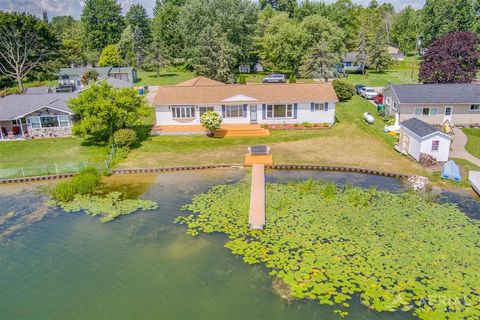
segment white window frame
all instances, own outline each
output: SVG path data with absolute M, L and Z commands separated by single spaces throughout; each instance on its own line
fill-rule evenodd
M 266 118 L 269 119 L 292 119 L 294 116 L 294 105 L 292 104 L 267 104 L 266 109 Z M 285 108 L 285 116 L 276 116 L 275 113 L 275 106 L 284 106 Z
M 431 147 L 431 151 L 434 152 L 438 152 L 439 150 L 440 140 L 432 140 Z
M 212 106 L 200 106 L 198 107 L 199 111 L 199 117 L 200 117 L 205 113 L 210 111 L 214 111 L 214 107 Z
M 328 106 L 326 110 L 325 106 L 326 108 L 326 103 L 314 103 L 313 111 L 315 112 L 320 111 L 328 111 Z
M 438 108 L 436 107 L 416 107 L 414 111 L 415 116 L 437 116 L 438 114 Z M 424 109 L 428 109 L 429 110 L 428 114 L 424 114 L 423 111 Z M 432 110 L 436 110 L 435 114 L 432 114 Z M 418 115 L 417 110 L 420 110 L 420 112 Z
M 475 112 L 479 112 L 480 110 L 480 104 L 471 104 L 469 110 Z
M 391 106 L 392 101 L 391 97 L 386 97 L 385 100 L 386 105 Z
M 225 108 L 225 118 L 242 118 L 243 116 L 243 105 L 226 105 Z M 232 112 L 235 107 L 237 114 L 232 116 Z
M 175 119 L 194 119 L 196 114 L 195 111 L 195 106 L 171 106 L 171 110 L 172 118 Z

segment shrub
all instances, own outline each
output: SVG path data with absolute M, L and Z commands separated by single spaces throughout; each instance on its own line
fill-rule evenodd
M 239 84 L 246 84 L 246 76 L 244 74 L 240 74 L 239 79 Z
M 340 101 L 343 101 L 351 99 L 351 97 L 355 94 L 355 90 L 353 85 L 344 81 L 336 79 L 332 83 L 335 91 Z
M 296 83 L 297 81 L 296 82 L 296 78 L 295 74 L 291 74 L 289 78 L 289 83 Z
M 100 177 L 99 173 L 97 169 L 93 167 L 88 167 L 81 170 L 79 173 L 69 180 L 58 184 L 58 185 L 51 190 L 51 194 L 54 200 L 62 202 L 67 202 L 72 200 L 77 195 L 84 195 L 93 193 L 100 184 Z
M 121 148 L 129 149 L 134 145 L 137 140 L 137 136 L 135 131 L 131 129 L 120 129 L 114 133 L 114 141 L 116 145 L 117 146 Z
M 308 122 L 303 122 L 302 125 L 304 128 L 308 128 L 312 127 L 312 124 Z
M 213 111 L 207 111 L 201 116 L 200 121 L 203 127 L 210 131 L 211 134 L 213 135 L 216 130 L 220 129 L 222 121 L 222 118 L 217 112 Z

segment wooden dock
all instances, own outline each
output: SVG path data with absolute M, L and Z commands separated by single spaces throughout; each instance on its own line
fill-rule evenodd
M 253 164 L 252 169 L 252 178 L 251 189 L 250 206 L 249 221 L 249 225 L 251 229 L 263 229 L 266 223 L 265 212 L 266 193 L 265 188 L 265 165 L 261 164 Z
M 470 171 L 469 174 L 469 181 L 473 189 L 480 195 L 480 171 Z

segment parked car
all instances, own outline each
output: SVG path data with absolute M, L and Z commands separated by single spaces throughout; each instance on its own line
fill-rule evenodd
M 374 99 L 377 95 L 377 93 L 373 88 L 369 87 L 365 87 L 361 89 L 361 96 L 368 100 L 370 100 Z
M 287 79 L 285 75 L 283 74 L 270 74 L 262 79 L 262 82 L 265 83 L 286 83 Z
M 361 92 L 361 89 L 366 87 L 365 85 L 361 84 L 356 84 L 355 87 L 356 94 L 360 95 L 361 94 L 360 90 Z
M 379 95 L 375 96 L 374 101 L 376 104 L 383 104 L 384 102 L 384 98 L 383 94 L 377 94 Z

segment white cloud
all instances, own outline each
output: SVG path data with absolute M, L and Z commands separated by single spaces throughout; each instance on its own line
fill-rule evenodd
M 77 18 L 80 17 L 85 0 L 0 0 L 0 10 L 9 11 L 25 11 L 40 16 L 45 9 L 50 17 L 61 15 L 70 15 Z M 125 13 L 132 4 L 139 3 L 145 6 L 149 15 L 151 15 L 155 4 L 155 0 L 119 0 Z M 411 5 L 417 9 L 422 7 L 425 1 L 426 0 L 392 0 L 388 2 L 392 2 L 397 10 L 401 9 L 407 5 Z M 367 5 L 371 0 L 352 0 L 356 3 Z M 336 1 L 334 0 L 325 0 L 329 3 Z M 387 0 L 380 0 L 379 3 L 387 2 Z

